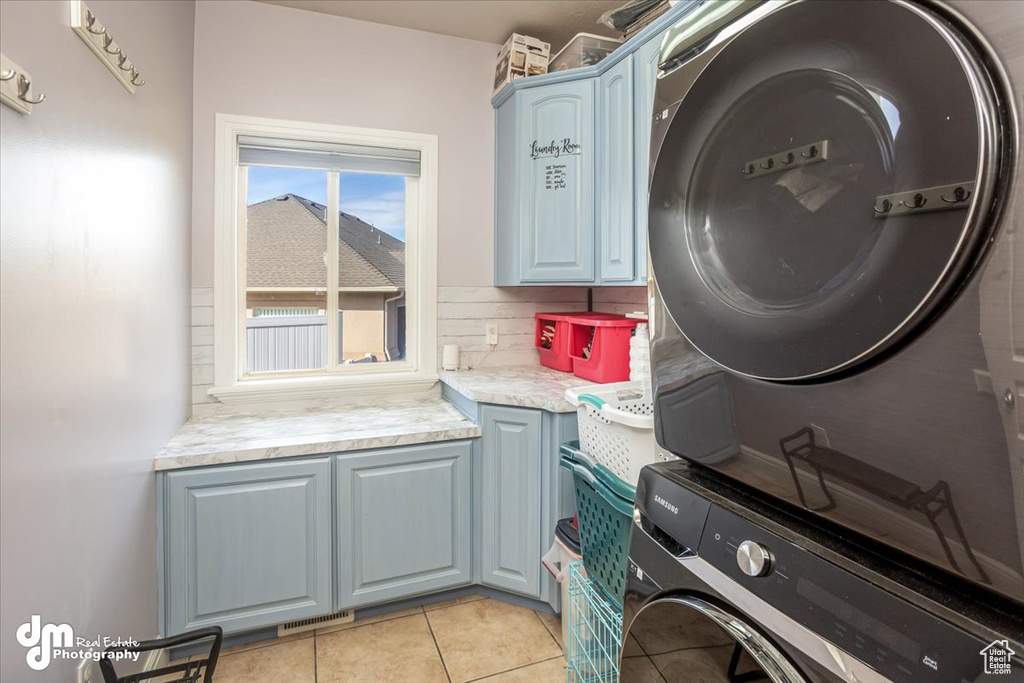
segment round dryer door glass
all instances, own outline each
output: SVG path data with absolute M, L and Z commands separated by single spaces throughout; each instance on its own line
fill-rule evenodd
M 806 380 L 844 371 L 910 339 L 913 331 L 938 312 L 969 272 L 984 243 L 999 175 L 999 116 L 992 85 L 968 40 L 924 9 L 897 1 L 797 2 L 765 15 L 729 40 L 699 74 L 676 109 L 660 149 L 652 181 L 649 226 L 652 264 L 659 291 L 678 327 L 697 348 L 722 365 L 744 375 L 773 380 Z M 686 65 L 665 79 L 692 77 Z
M 709 683 L 733 683 L 737 681 L 766 681 L 772 683 L 806 683 L 806 677 L 775 644 L 752 625 L 745 622 L 725 608 L 697 596 L 681 595 L 654 601 L 641 609 L 629 627 L 621 661 L 621 677 L 623 681 L 665 681 L 669 683 L 701 681 Z

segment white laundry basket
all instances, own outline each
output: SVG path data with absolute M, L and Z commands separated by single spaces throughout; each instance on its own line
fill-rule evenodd
M 588 385 L 566 391 L 566 399 L 577 408 L 581 450 L 595 459 L 624 481 L 634 486 L 638 483 L 640 471 L 645 465 L 668 458 L 659 453 L 654 437 L 653 401 L 649 390 L 642 382 L 619 382 L 621 383 Z

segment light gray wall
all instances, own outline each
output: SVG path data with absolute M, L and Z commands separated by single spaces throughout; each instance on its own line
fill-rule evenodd
M 189 399 L 189 320 L 193 2 L 125 2 L 90 0 L 90 5 L 143 72 L 147 84 L 131 97 L 69 27 L 68 1 L 4 1 L 0 5 L 0 42 L 3 52 L 32 73 L 36 90 L 48 96 L 29 118 L 0 106 L 0 302 L 0 531 L 3 537 L 0 558 L 0 679 L 7 681 L 74 681 L 73 664 L 57 662 L 38 675 L 28 669 L 14 630 L 32 615 L 73 625 L 77 635 L 151 637 L 158 632 L 153 457 L 187 418 Z
M 215 114 L 224 113 L 437 134 L 439 138 L 439 285 L 493 285 L 494 124 L 490 99 L 497 45 L 251 2 L 225 0 L 197 3 L 195 52 L 193 286 L 213 286 L 213 182 Z

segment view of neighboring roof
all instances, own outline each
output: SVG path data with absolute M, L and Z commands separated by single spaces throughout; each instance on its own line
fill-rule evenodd
M 323 256 L 327 249 L 326 230 L 326 207 L 292 193 L 247 206 L 247 288 L 284 287 L 307 288 L 327 288 L 326 264 Z M 344 288 L 390 287 L 404 289 L 405 267 L 404 242 L 347 213 L 339 212 L 339 287 Z

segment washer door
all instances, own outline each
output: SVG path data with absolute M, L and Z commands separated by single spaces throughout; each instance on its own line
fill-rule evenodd
M 777 647 L 755 627 L 746 623 L 725 609 L 700 597 L 681 595 L 653 601 L 639 611 L 629 627 L 621 665 L 622 681 L 664 680 L 668 683 L 703 681 L 708 683 L 764 680 L 776 683 L 806 683 L 806 679 Z
M 649 235 L 654 277 L 670 314 L 684 335 L 704 354 L 736 373 L 768 380 L 808 380 L 847 370 L 904 342 L 951 297 L 976 262 L 988 234 L 1001 165 L 1000 121 L 994 88 L 973 48 L 949 23 L 921 7 L 894 0 L 867 0 L 859 2 L 795 2 L 769 13 L 730 39 L 704 68 L 680 102 L 661 146 L 651 185 Z M 694 78 L 683 65 L 677 78 Z

